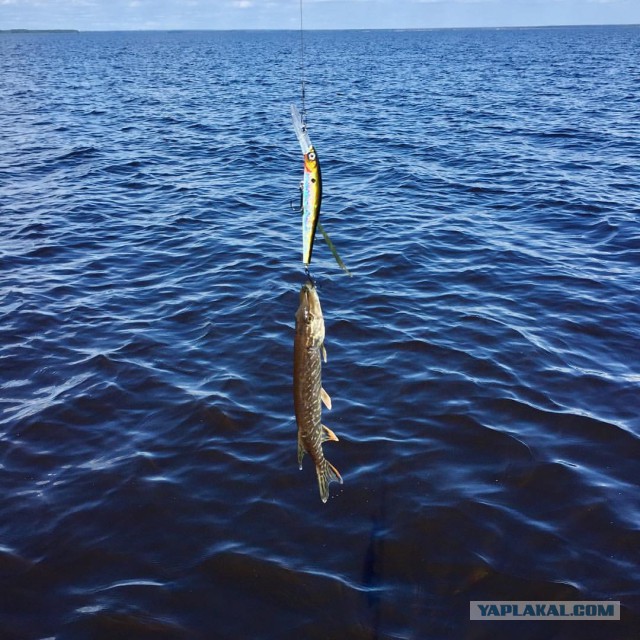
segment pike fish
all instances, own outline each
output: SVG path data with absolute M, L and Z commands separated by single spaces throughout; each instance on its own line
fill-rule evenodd
M 304 173 L 301 185 L 302 199 L 302 225 L 303 265 L 309 266 L 311 259 L 316 230 L 319 220 L 322 195 L 322 183 L 319 159 L 317 153 L 310 140 L 306 126 L 296 106 L 292 104 L 291 110 L 294 127 L 304 159 Z
M 322 387 L 321 376 L 322 358 L 326 363 L 326 351 L 324 347 L 325 329 L 319 298 L 314 284 L 309 280 L 300 289 L 300 302 L 296 315 L 296 329 L 294 345 L 294 405 L 298 431 L 298 462 L 301 470 L 303 455 L 307 452 L 315 464 L 321 500 L 326 503 L 329 495 L 329 484 L 334 481 L 342 484 L 342 479 L 338 471 L 325 459 L 322 448 L 322 443 L 329 440 L 337 441 L 338 439 L 331 429 L 321 423 L 322 404 L 331 409 L 331 399 Z

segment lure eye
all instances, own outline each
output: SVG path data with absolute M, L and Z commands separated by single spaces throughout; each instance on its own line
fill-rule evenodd
M 314 152 L 310 152 L 308 155 L 308 159 L 311 161 L 315 161 L 316 159 L 316 155 Z

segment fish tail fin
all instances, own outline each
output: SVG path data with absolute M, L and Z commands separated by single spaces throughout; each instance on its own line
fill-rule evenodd
M 341 485 L 343 482 L 342 478 L 336 468 L 325 459 L 316 466 L 320 495 L 323 503 L 327 502 L 329 495 L 329 484 L 332 482 L 339 482 Z

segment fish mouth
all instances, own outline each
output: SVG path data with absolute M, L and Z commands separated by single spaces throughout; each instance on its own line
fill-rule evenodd
M 319 317 L 322 313 L 319 299 L 315 285 L 310 281 L 308 281 L 302 285 L 300 292 L 300 302 L 301 306 L 314 316 Z

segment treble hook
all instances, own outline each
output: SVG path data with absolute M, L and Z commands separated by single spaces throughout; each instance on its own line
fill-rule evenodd
M 315 289 L 316 285 L 315 280 L 311 274 L 309 269 L 309 265 L 305 265 L 304 270 L 306 276 Z

